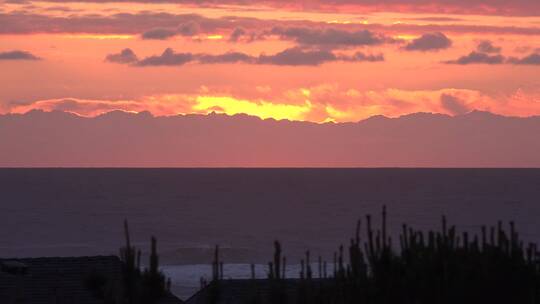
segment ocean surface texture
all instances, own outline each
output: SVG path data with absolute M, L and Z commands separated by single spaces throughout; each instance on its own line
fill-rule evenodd
M 390 231 L 396 234 L 403 222 L 424 229 L 439 227 L 443 213 L 460 229 L 479 233 L 481 224 L 496 224 L 497 220 L 514 220 L 524 239 L 540 242 L 540 170 L 534 169 L 0 169 L 0 257 L 20 257 L 116 254 L 123 243 L 123 220 L 127 218 L 135 245 L 148 252 L 150 236 L 157 236 L 163 269 L 172 277 L 176 292 L 185 298 L 197 288 L 200 276 L 207 275 L 214 245 L 221 245 L 223 262 L 231 264 L 225 268 L 226 276 L 249 276 L 249 263 L 258 264 L 257 272 L 261 277 L 265 275 L 264 265 L 271 259 L 274 239 L 280 240 L 291 267 L 289 271 L 294 275 L 296 265 L 307 249 L 331 263 L 333 253 L 341 243 L 347 244 L 358 219 L 372 213 L 375 225 L 380 223 L 380 210 L 384 204 L 388 209 Z

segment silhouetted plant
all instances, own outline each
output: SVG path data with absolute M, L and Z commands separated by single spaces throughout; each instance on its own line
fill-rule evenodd
M 149 268 L 144 271 L 141 278 L 142 283 L 141 292 L 141 298 L 143 301 L 143 303 L 151 303 L 156 300 L 165 295 L 167 291 L 167 286 L 165 276 L 159 270 L 159 257 L 157 253 L 157 241 L 155 237 L 151 237 L 151 252 L 149 260 Z
M 348 250 L 348 263 L 344 259 L 344 247 L 340 246 L 334 256 L 333 275 L 326 276 L 326 263 L 319 257 L 319 279 L 313 279 L 309 250 L 301 261 L 300 279 L 292 280 L 285 280 L 284 259 L 282 275 L 279 274 L 281 249 L 279 242 L 274 242 L 274 259 L 269 264 L 269 278 L 280 284 L 273 284 L 270 299 L 259 299 L 264 303 L 284 303 L 283 296 L 288 295 L 292 284 L 296 285 L 296 303 L 342 304 L 349 303 L 382 304 L 475 303 L 514 303 L 531 304 L 540 303 L 540 252 L 535 244 L 524 244 L 516 230 L 513 222 L 509 222 L 509 230 L 504 229 L 502 223 L 498 222 L 496 227 L 481 227 L 480 235 L 472 235 L 468 232 L 458 233 L 455 226 L 448 225 L 446 217 L 442 217 L 440 231 L 418 231 L 404 224 L 399 235 L 399 250 L 394 249 L 387 231 L 387 209 L 383 207 L 380 229 L 373 229 L 370 215 L 366 216 L 365 242 L 361 240 L 361 224 L 359 220 L 354 237 L 350 239 Z
M 120 257 L 123 263 L 124 291 L 126 302 L 129 304 L 149 304 L 153 303 L 170 292 L 170 280 L 167 280 L 164 275 L 159 269 L 159 257 L 157 251 L 157 239 L 154 237 L 151 238 L 151 247 L 149 261 L 149 267 L 142 272 L 140 268 L 141 252 L 131 245 L 131 241 L 128 222 L 124 220 L 124 230 L 126 245 L 120 249 Z

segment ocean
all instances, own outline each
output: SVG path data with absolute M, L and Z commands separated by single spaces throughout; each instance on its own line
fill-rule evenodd
M 440 228 L 442 215 L 446 215 L 450 224 L 456 224 L 459 231 L 479 232 L 482 224 L 493 225 L 499 220 L 516 222 L 517 229 L 526 240 L 540 242 L 540 169 L 0 169 L 0 257 L 70 256 L 116 254 L 124 243 L 123 220 L 128 220 L 134 244 L 147 254 L 151 237 L 156 235 L 162 268 L 172 279 L 175 292 L 185 299 L 197 289 L 200 276 L 209 276 L 213 247 L 220 244 L 226 277 L 249 277 L 249 263 L 257 264 L 257 276 L 265 276 L 265 264 L 272 258 L 273 240 L 280 240 L 290 265 L 290 277 L 295 275 L 298 262 L 309 248 L 313 257 L 320 257 L 329 262 L 340 244 L 347 244 L 354 231 L 357 220 L 371 213 L 375 225 L 379 225 L 382 205 L 387 205 L 390 234 L 396 235 L 404 222 L 419 229 Z

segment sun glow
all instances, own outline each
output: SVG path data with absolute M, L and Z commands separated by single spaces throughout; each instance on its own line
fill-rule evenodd
M 229 115 L 242 114 L 246 114 L 260 117 L 261 119 L 273 118 L 277 120 L 285 119 L 292 120 L 305 120 L 305 115 L 310 111 L 311 105 L 306 103 L 302 105 L 278 104 L 267 101 L 253 101 L 238 99 L 232 97 L 200 96 L 195 99 L 197 104 L 193 106 L 193 109 L 200 112 L 210 113 L 211 112 L 224 113 Z
M 394 35 L 393 38 L 397 40 L 404 40 L 408 41 L 413 40 L 419 38 L 419 36 L 417 35 L 402 34 L 400 35 Z

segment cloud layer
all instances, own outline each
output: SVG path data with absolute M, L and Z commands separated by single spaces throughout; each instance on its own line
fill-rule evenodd
M 540 65 L 540 53 L 533 53 L 529 55 L 522 57 L 506 57 L 502 55 L 498 54 L 492 55 L 486 53 L 482 53 L 474 51 L 467 55 L 459 57 L 458 59 L 446 61 L 445 63 L 450 64 L 464 65 L 475 64 L 483 64 L 496 65 L 503 64 L 526 65 Z
M 448 64 L 457 64 L 461 65 L 476 64 L 501 64 L 505 62 L 505 58 L 501 55 L 492 55 L 484 53 L 473 51 L 467 55 L 459 57 L 458 59 L 454 60 L 447 61 Z
M 478 44 L 477 49 L 478 52 L 491 54 L 494 53 L 500 53 L 502 49 L 503 48 L 495 46 L 492 42 L 488 40 L 484 40 Z
M 537 52 L 521 58 L 511 57 L 508 60 L 509 63 L 511 63 L 519 65 L 540 65 L 540 52 Z
M 42 59 L 34 55 L 29 52 L 18 50 L 13 50 L 15 51 L 0 52 L 0 60 L 29 60 L 31 61 L 40 60 Z
M 109 62 L 117 63 L 122 64 L 132 64 L 138 62 L 138 57 L 131 49 L 127 48 L 123 49 L 120 53 L 112 54 L 107 55 L 106 59 L 105 60 Z
M 139 0 L 91 0 L 90 2 L 102 3 L 111 2 L 168 3 L 195 5 L 207 7 L 226 5 L 243 5 L 249 7 L 264 5 L 281 9 L 319 11 L 328 11 L 332 12 L 339 11 L 348 10 L 355 13 L 362 12 L 378 12 L 382 11 L 399 12 L 445 13 L 456 14 L 487 14 L 510 15 L 536 16 L 540 15 L 540 4 L 535 0 L 516 0 L 512 1 L 498 0 L 395 0 L 321 0 L 309 1 L 305 0 L 299 1 L 270 0 L 246 2 L 245 0 L 225 0 L 221 1 L 213 0 Z M 74 0 L 48 0 L 49 2 L 68 3 L 75 2 Z
M 445 63 L 450 64 L 464 65 L 473 64 L 482 64 L 495 65 L 504 64 L 527 65 L 540 65 L 540 50 L 536 50 L 531 54 L 521 58 L 515 57 L 506 57 L 500 54 L 503 48 L 495 46 L 491 41 L 485 40 L 478 44 L 476 50 L 471 52 L 467 55 L 465 55 L 453 60 L 445 61 Z
M 4 139 L 0 153 L 0 166 L 6 167 L 164 167 L 416 167 L 540 167 L 540 142 L 537 137 L 540 132 L 540 117 L 524 118 L 507 118 L 484 112 L 475 112 L 455 117 L 422 113 L 417 113 L 394 119 L 378 117 L 357 123 L 341 124 L 320 124 L 267 120 L 241 115 L 231 117 L 215 114 L 206 116 L 194 115 L 166 117 L 154 117 L 146 112 L 137 114 L 116 111 L 93 118 L 84 118 L 62 112 L 46 113 L 34 111 L 24 115 L 0 115 L 0 138 Z M 386 185 L 381 178 L 381 189 Z
M 423 35 L 419 38 L 415 39 L 406 45 L 404 49 L 408 51 L 436 51 L 449 48 L 452 46 L 452 41 L 441 32 L 437 32 L 435 33 L 428 33 Z
M 139 60 L 136 54 L 130 49 L 125 49 L 118 53 L 107 55 L 105 60 L 113 63 L 128 64 L 141 67 L 158 66 L 181 66 L 189 63 L 212 64 L 237 63 L 265 65 L 306 66 L 317 66 L 329 62 L 345 61 L 350 62 L 373 62 L 384 61 L 384 56 L 381 54 L 373 55 L 357 52 L 352 55 L 335 54 L 335 52 L 315 49 L 307 49 L 295 47 L 270 55 L 262 54 L 258 56 L 253 56 L 239 52 L 230 52 L 216 55 L 212 54 L 196 53 L 179 53 L 170 48 L 165 49 L 163 53 L 159 55 L 150 56 Z
M 387 39 L 383 36 L 368 30 L 351 31 L 347 31 L 330 28 L 326 29 L 314 29 L 298 27 L 290 27 L 288 28 L 276 27 L 269 33 L 280 36 L 283 39 L 290 39 L 296 42 L 300 45 L 309 46 L 350 47 L 372 45 L 376 45 L 384 43 Z
M 223 31 L 232 34 L 237 28 L 248 29 L 251 35 L 253 31 L 260 35 L 269 34 L 273 31 L 285 39 L 303 41 L 308 44 L 321 43 L 336 43 L 344 45 L 372 45 L 386 38 L 379 32 L 396 31 L 402 31 L 422 34 L 442 32 L 465 33 L 486 33 L 532 35 L 540 35 L 540 26 L 495 25 L 487 24 L 468 24 L 456 22 L 442 23 L 435 21 L 431 23 L 402 22 L 390 25 L 381 23 L 355 24 L 329 24 L 325 22 L 313 20 L 269 20 L 258 17 L 210 17 L 197 14 L 146 11 L 142 12 L 126 12 L 110 14 L 72 14 L 64 16 L 49 15 L 41 12 L 0 12 L 0 34 L 66 33 L 132 34 L 139 35 L 147 39 L 163 39 L 178 35 L 183 36 L 191 36 L 203 33 L 212 33 L 218 31 Z M 327 37 L 334 33 L 336 38 Z

